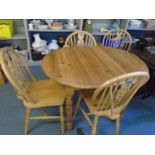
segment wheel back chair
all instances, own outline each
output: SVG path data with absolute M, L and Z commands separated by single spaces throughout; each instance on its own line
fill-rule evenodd
M 116 29 L 109 31 L 105 34 L 103 39 L 102 44 L 104 46 L 115 48 L 121 49 L 125 51 L 129 51 L 131 47 L 132 41 L 132 39 L 129 33 L 126 31 L 122 29 Z
M 65 99 L 65 90 L 64 86 L 59 84 L 56 82 L 52 80 L 36 80 L 32 73 L 20 55 L 15 52 L 12 48 L 6 47 L 1 49 L 0 54 L 0 60 L 2 68 L 7 78 L 15 89 L 17 94 L 17 97 L 23 101 L 25 108 L 25 125 L 24 134 L 27 134 L 30 121 L 31 120 L 37 120 L 60 119 L 61 123 L 61 130 L 63 134 L 64 132 L 64 121 L 63 106 Z M 45 108 L 47 111 L 47 107 L 51 107 L 52 106 L 58 106 L 60 110 L 60 116 L 47 116 L 47 112 L 44 116 L 36 116 L 32 117 L 30 116 L 31 110 L 39 108 Z
M 67 38 L 65 42 L 64 48 L 65 47 L 80 46 L 96 46 L 97 44 L 95 39 L 92 34 L 89 33 L 85 31 L 78 31 L 80 30 L 76 31 L 70 34 Z
M 79 107 L 84 116 L 85 117 L 92 128 L 91 134 L 96 134 L 96 128 L 99 116 L 104 116 L 110 119 L 115 121 L 115 126 L 116 134 L 119 134 L 120 119 L 124 110 L 129 103 L 132 98 L 139 88 L 147 82 L 149 78 L 149 74 L 146 72 L 132 72 L 134 73 L 125 74 L 114 78 L 107 81 L 100 86 L 95 90 L 84 90 L 79 92 L 81 96 L 77 104 L 76 109 L 74 116 L 76 116 Z M 83 98 L 89 110 L 89 113 L 86 113 L 82 107 L 80 106 L 80 102 L 81 98 Z M 92 122 L 89 117 L 89 115 L 94 115 L 94 121 Z

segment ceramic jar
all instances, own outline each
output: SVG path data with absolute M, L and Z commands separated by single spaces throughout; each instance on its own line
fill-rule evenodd
M 36 51 L 40 52 L 45 51 L 47 47 L 47 43 L 46 40 L 42 40 L 40 37 L 40 34 L 36 34 L 32 35 L 34 36 L 34 43 L 33 41 L 32 46 Z
M 57 44 L 57 40 L 52 40 L 50 44 L 48 46 L 48 50 L 55 50 L 59 48 L 59 45 Z
M 74 26 L 74 19 L 68 19 L 68 25 L 72 27 Z
M 35 26 L 33 27 L 38 29 L 38 25 L 39 27 L 42 23 L 41 20 L 33 20 L 29 23 L 31 23 Z

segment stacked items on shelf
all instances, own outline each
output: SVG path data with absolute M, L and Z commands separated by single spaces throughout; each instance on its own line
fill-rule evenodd
M 73 19 L 44 19 L 38 20 L 40 19 L 33 19 L 31 20 L 27 20 L 28 32 L 28 36 L 30 39 L 30 55 L 32 56 L 32 60 L 38 60 L 42 59 L 45 55 L 46 54 L 50 52 L 48 51 L 59 49 L 57 48 L 63 47 L 64 42 L 67 35 L 72 32 L 81 27 L 76 23 L 77 21 Z M 64 34 L 60 34 L 58 33 L 62 33 L 65 32 L 65 36 Z M 54 32 L 52 33 L 47 33 L 49 32 Z
M 100 21 L 96 20 L 86 20 L 84 23 L 84 30 L 85 30 L 92 33 L 94 35 L 103 35 L 110 30 L 115 29 L 121 28 L 120 27 L 120 20 L 118 19 L 114 20 L 103 20 L 105 21 L 99 20 Z
M 71 31 L 77 29 L 77 26 L 74 20 L 75 19 L 71 19 L 65 20 L 66 19 L 59 20 L 49 19 L 45 20 L 47 19 L 43 20 L 37 20 L 33 19 L 35 20 L 31 20 L 28 24 L 29 31 L 60 31 L 58 30 L 63 31 L 67 30 L 66 31 L 70 30 Z
M 147 19 L 143 20 L 144 22 L 144 27 L 148 29 L 155 29 L 155 20 L 152 20 Z
M 155 28 L 155 20 L 145 19 L 130 19 L 129 21 L 128 28 L 126 29 L 131 30 L 146 30 L 146 31 L 150 30 L 154 30 Z

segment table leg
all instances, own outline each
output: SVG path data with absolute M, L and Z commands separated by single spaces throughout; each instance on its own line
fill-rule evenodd
M 72 106 L 73 102 L 72 97 L 74 93 L 74 92 L 73 88 L 67 87 L 66 88 L 66 98 L 67 96 L 66 103 L 66 126 L 67 130 L 71 130 L 72 128 Z
M 73 102 L 71 97 L 68 97 L 66 101 L 66 105 L 67 103 L 66 108 L 67 119 L 66 126 L 67 130 L 71 130 L 72 128 L 72 106 Z

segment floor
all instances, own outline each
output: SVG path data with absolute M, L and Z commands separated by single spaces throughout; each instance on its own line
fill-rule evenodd
M 121 120 L 120 133 L 122 135 L 150 135 L 155 134 L 155 97 L 149 97 L 145 99 L 141 99 L 141 98 L 136 96 L 132 100 L 128 107 L 127 107 Z M 0 87 L 0 135 L 22 135 L 24 128 L 24 107 L 22 102 L 16 98 L 15 92 L 9 83 L 5 85 Z M 31 121 L 30 125 L 29 134 L 32 135 L 60 135 L 61 133 L 60 126 L 60 122 L 56 120 L 48 121 L 38 121 L 34 120 L 36 121 Z M 76 119 L 73 119 L 73 131 L 65 131 L 66 136 L 67 135 L 86 134 L 90 134 L 91 129 L 89 125 L 80 112 L 79 113 Z M 97 129 L 97 135 L 111 135 L 115 134 L 114 122 L 111 121 L 105 118 L 101 117 L 98 124 Z M 45 79 L 47 78 L 43 73 L 40 67 L 31 67 L 32 71 L 38 79 Z M 53 114 L 58 114 L 58 108 L 49 108 L 48 112 L 50 116 Z M 43 109 L 33 110 L 32 115 L 36 115 L 43 114 Z M 76 101 L 78 93 L 74 98 L 74 103 Z

